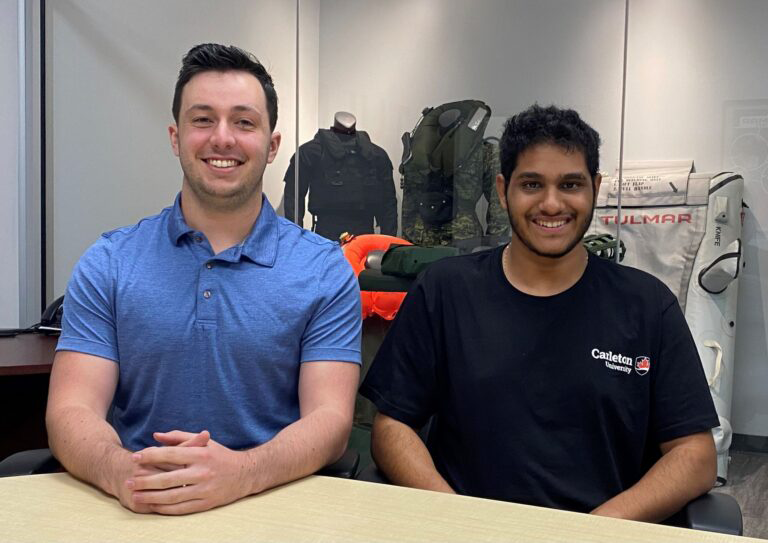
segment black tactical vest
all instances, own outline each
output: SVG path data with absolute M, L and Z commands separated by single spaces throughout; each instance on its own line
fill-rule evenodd
M 366 132 L 358 131 L 347 137 L 339 135 L 329 129 L 320 129 L 314 138 L 322 148 L 321 172 L 316 172 L 309 193 L 308 210 L 314 215 L 322 215 L 331 212 L 348 212 L 352 210 L 365 210 L 375 204 L 381 197 L 379 189 L 382 166 L 377 147 L 372 143 Z

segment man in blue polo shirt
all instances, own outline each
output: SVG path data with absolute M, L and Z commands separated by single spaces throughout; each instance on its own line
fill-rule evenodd
M 343 453 L 350 431 L 360 358 L 360 314 L 358 289 L 352 272 L 337 245 L 278 217 L 262 192 L 262 172 L 277 154 L 281 135 L 276 131 L 277 99 L 270 75 L 253 56 L 235 47 L 207 44 L 192 48 L 184 58 L 173 100 L 174 125 L 168 127 L 173 151 L 179 157 L 184 176 L 181 191 L 173 206 L 132 226 L 108 232 L 85 253 L 74 270 L 66 295 L 63 328 L 52 373 L 47 418 L 51 449 L 68 471 L 117 497 L 123 505 L 135 511 L 180 514 L 209 509 L 307 475 L 336 460 Z

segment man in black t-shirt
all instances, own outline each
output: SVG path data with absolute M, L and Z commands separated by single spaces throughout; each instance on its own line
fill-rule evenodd
M 719 425 L 694 342 L 674 295 L 660 281 L 646 273 L 589 256 L 580 242 L 590 224 L 601 178 L 598 172 L 599 135 L 573 111 L 534 106 L 508 120 L 500 145 L 502 170 L 496 181 L 498 195 L 509 216 L 513 234 L 504 248 L 442 260 L 427 269 L 412 287 L 360 390 L 380 409 L 373 426 L 372 453 L 379 468 L 395 484 L 645 521 L 661 521 L 710 488 L 715 480 L 715 448 L 709 429 Z M 426 446 L 415 432 L 432 420 Z

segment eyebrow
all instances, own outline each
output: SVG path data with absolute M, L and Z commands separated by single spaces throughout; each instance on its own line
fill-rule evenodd
M 249 112 L 254 113 L 260 116 L 263 114 L 257 109 L 253 106 L 247 105 L 236 105 L 231 108 L 232 111 L 241 112 Z M 192 104 L 187 110 L 187 112 L 197 110 L 208 111 L 212 111 L 215 109 L 211 106 L 206 104 Z
M 576 179 L 581 180 L 588 179 L 582 172 L 570 172 L 562 175 L 559 179 L 568 179 L 572 180 Z M 528 172 L 522 172 L 515 177 L 519 178 L 534 179 L 538 179 L 544 177 L 540 173 L 533 171 Z

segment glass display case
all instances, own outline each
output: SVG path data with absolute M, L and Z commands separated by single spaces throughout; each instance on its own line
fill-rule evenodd
M 498 139 L 505 119 L 535 102 L 576 108 L 603 134 L 605 163 L 612 169 L 617 161 L 621 102 L 624 5 L 623 1 L 560 2 L 417 2 L 329 1 L 320 3 L 320 34 L 308 37 L 319 51 L 317 76 L 318 134 L 304 134 L 298 177 L 292 168 L 286 174 L 286 195 L 295 196 L 290 181 L 299 182 L 299 197 L 309 193 L 306 207 L 286 201 L 287 216 L 335 240 L 340 233 L 398 235 L 405 241 L 419 245 L 449 245 L 466 252 L 505 243 L 509 233 L 509 221 L 496 196 L 495 177 L 499 172 Z M 331 149 L 347 139 L 349 149 Z M 393 222 L 396 198 L 397 229 Z M 333 222 L 331 231 L 322 226 Z
M 701 295 L 712 318 L 692 327 L 723 423 L 739 434 L 768 437 L 768 403 L 763 384 L 768 381 L 768 288 L 763 270 L 768 264 L 768 82 L 762 52 L 768 49 L 768 4 L 751 0 L 528 0 L 471 2 L 467 0 L 226 0 L 215 5 L 198 0 L 134 1 L 66 0 L 46 3 L 47 276 L 50 294 L 63 292 L 74 262 L 100 233 L 150 215 L 171 204 L 181 178 L 167 138 L 172 90 L 182 53 L 198 42 L 236 43 L 261 58 L 274 77 L 280 105 L 277 129 L 282 133 L 282 147 L 263 178 L 263 191 L 281 215 L 331 240 L 381 234 L 381 249 L 394 243 L 453 247 L 462 254 L 506 243 L 510 223 L 496 196 L 495 181 L 499 171 L 498 142 L 505 120 L 534 103 L 573 108 L 601 135 L 600 170 L 606 174 L 592 233 L 611 235 L 615 255 L 623 252 L 627 262 L 642 267 L 654 253 L 666 255 L 684 244 L 689 259 L 685 265 L 658 259 L 652 268 L 688 269 L 668 282 L 683 304 Z M 739 238 L 737 270 L 719 293 L 698 282 L 706 263 L 697 256 L 709 239 L 723 251 Z M 743 178 L 744 209 L 737 194 L 713 195 L 717 184 L 733 174 Z M 661 178 L 666 201 L 632 199 Z M 712 206 L 721 206 L 733 237 L 716 240 L 716 214 Z M 652 242 L 636 233 L 642 225 L 667 229 Z M 721 458 L 726 463 L 730 432 L 720 437 Z M 681 201 L 697 209 L 671 212 Z

